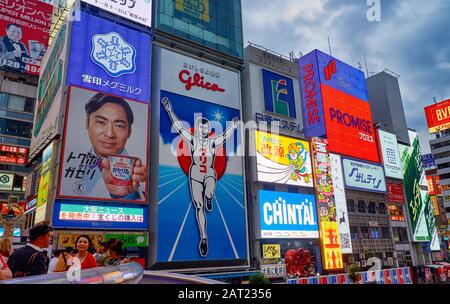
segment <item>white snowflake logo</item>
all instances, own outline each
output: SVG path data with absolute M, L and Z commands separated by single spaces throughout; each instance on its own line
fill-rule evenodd
M 118 77 L 125 74 L 133 74 L 136 69 L 136 65 L 135 61 L 136 57 L 136 50 L 133 46 L 123 39 L 120 33 L 112 32 L 107 34 L 97 34 L 92 37 L 92 46 L 91 57 L 92 61 L 102 68 L 112 77 Z

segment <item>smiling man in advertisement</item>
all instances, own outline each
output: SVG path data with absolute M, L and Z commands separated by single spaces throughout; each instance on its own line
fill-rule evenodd
M 145 185 L 147 177 L 146 157 L 147 129 L 137 127 L 148 125 L 148 105 L 135 102 L 111 95 L 71 87 L 68 116 L 66 123 L 66 133 L 61 176 L 60 195 L 64 197 L 81 197 L 93 199 L 119 200 L 126 201 L 145 201 Z M 82 129 L 86 130 L 85 136 L 79 136 Z

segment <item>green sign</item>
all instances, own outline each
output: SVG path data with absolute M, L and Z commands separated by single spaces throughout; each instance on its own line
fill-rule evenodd
M 37 137 L 50 109 L 54 99 L 62 83 L 63 69 L 63 62 L 60 57 L 65 45 L 66 35 L 66 25 L 63 25 L 61 28 L 51 53 L 45 67 L 44 71 L 40 77 L 38 89 L 38 102 L 36 114 L 36 122 L 34 128 L 34 136 Z
M 148 245 L 148 237 L 146 233 L 138 233 L 136 234 L 106 234 L 105 237 L 105 241 L 109 241 L 111 239 L 115 239 L 123 241 L 124 247 L 147 247 Z
M 423 173 L 424 174 L 423 170 L 421 153 L 419 139 L 416 133 L 410 131 L 409 134 L 410 135 L 411 147 L 400 145 L 399 146 L 404 174 L 405 193 L 408 203 L 407 205 L 413 233 L 413 242 L 426 242 L 431 241 L 436 231 L 434 219 L 432 213 L 429 196 L 427 192 L 420 189 L 420 179 Z

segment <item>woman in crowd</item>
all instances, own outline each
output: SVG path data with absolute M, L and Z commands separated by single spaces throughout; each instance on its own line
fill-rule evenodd
M 104 262 L 104 266 L 113 266 L 128 263 L 129 259 L 124 256 L 125 255 L 123 247 L 123 242 L 120 240 L 115 240 L 109 247 L 109 256 Z
M 0 254 L 3 258 L 4 262 L 7 263 L 9 257 L 12 253 L 13 249 L 11 240 L 7 238 L 0 238 Z
M 96 259 L 94 257 L 90 252 L 89 254 L 89 250 L 91 250 L 93 246 L 91 238 L 87 235 L 80 235 L 77 239 L 75 244 L 75 248 L 77 252 L 76 256 L 75 256 L 79 261 L 81 265 L 81 270 L 83 270 L 97 267 Z

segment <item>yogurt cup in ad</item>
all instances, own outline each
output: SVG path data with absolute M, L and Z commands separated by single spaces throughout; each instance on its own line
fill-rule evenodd
M 110 171 L 113 178 L 111 182 L 112 185 L 121 186 L 132 186 L 133 183 L 132 178 L 133 170 L 136 162 L 136 158 L 126 156 L 118 155 L 108 156 L 110 167 Z

